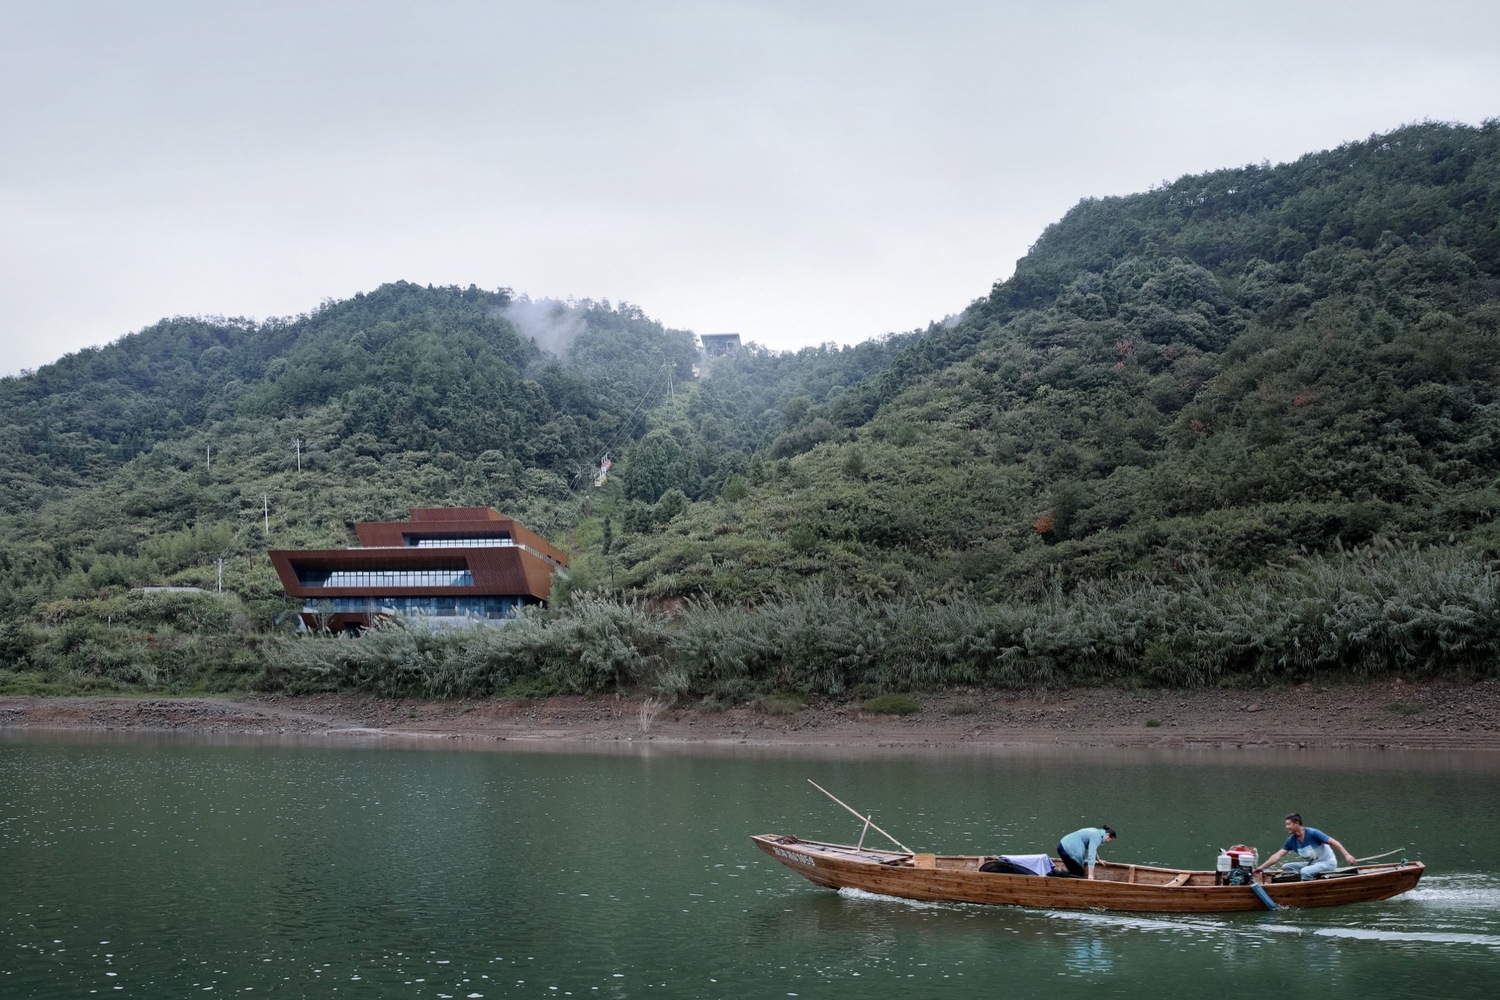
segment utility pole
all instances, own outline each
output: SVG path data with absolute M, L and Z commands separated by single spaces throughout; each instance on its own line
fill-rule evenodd
M 223 590 L 223 557 L 221 556 L 218 560 L 217 585 L 217 592 L 222 594 Z
M 264 533 L 269 538 L 268 498 L 268 495 L 263 493 Z
M 206 446 L 206 471 L 211 471 L 211 444 Z
M 296 449 L 296 467 L 298 472 L 300 473 L 300 437 L 295 439 Z

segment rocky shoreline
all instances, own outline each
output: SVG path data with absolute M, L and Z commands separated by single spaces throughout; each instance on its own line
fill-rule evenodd
M 815 704 L 788 714 L 770 714 L 747 706 L 715 711 L 689 705 L 670 706 L 637 697 L 565 697 L 471 701 L 429 701 L 341 695 L 144 698 L 0 696 L 0 732 L 42 730 L 321 737 L 334 741 L 520 741 L 548 744 L 650 741 L 671 744 L 852 748 L 1051 746 L 1375 748 L 1500 750 L 1500 681 L 1386 681 L 1260 689 L 1221 688 L 1187 691 L 1080 689 L 1025 695 L 989 692 L 956 692 L 917 697 L 921 711 L 904 717 L 863 713 L 857 702 Z

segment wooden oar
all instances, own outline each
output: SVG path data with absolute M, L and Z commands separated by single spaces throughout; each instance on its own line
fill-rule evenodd
M 814 787 L 857 817 L 864 821 L 867 828 L 871 828 L 885 836 L 904 851 L 910 854 L 916 854 L 912 850 L 904 845 L 898 840 L 875 824 L 870 818 L 861 814 L 819 785 L 811 779 L 807 779 Z M 860 846 L 862 846 L 863 832 L 860 839 Z
M 1339 867 L 1326 874 L 1332 875 L 1337 874 L 1346 874 L 1356 872 L 1362 863 L 1395 854 L 1405 850 L 1404 847 L 1389 851 L 1379 854 L 1357 859 L 1349 865 Z
M 1345 872 L 1349 871 L 1363 863 L 1381 858 L 1404 851 L 1404 847 L 1362 858 L 1358 858 L 1348 865 L 1337 868 L 1332 871 Z

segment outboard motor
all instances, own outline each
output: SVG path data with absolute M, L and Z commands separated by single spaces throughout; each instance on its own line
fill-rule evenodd
M 1254 848 L 1243 845 L 1236 845 L 1226 849 L 1222 849 L 1217 859 L 1216 872 L 1216 881 L 1222 885 L 1248 885 L 1253 883 L 1253 872 L 1259 856 Z

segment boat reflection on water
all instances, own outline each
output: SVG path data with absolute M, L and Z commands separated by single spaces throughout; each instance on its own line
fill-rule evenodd
M 1072 936 L 1066 943 L 1065 952 L 1065 966 L 1072 972 L 1079 975 L 1109 975 L 1114 969 L 1114 958 L 1112 950 L 1098 933 L 1090 931 Z

